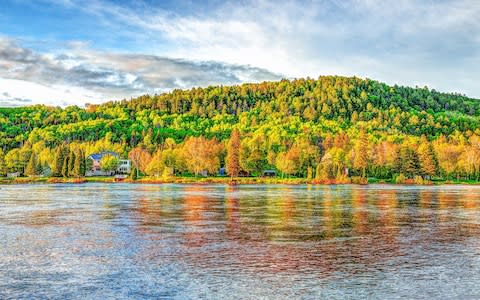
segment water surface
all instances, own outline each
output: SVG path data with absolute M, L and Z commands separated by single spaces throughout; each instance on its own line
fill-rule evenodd
M 397 186 L 298 186 L 276 185 L 270 186 L 172 185 L 89 184 L 80 184 L 0 186 L 0 299 L 34 298 L 131 299 L 154 298 L 199 299 L 251 299 L 386 298 L 480 298 L 480 187 L 458 186 L 429 187 Z

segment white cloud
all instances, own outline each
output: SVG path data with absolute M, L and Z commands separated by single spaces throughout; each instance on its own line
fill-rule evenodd
M 190 61 L 150 55 L 129 54 L 95 51 L 88 48 L 79 46 L 52 54 L 42 54 L 21 46 L 13 40 L 5 39 L 0 39 L 0 78 L 4 79 L 0 84 L 0 92 L 9 93 L 11 100 L 4 99 L 4 103 L 13 103 L 14 99 L 35 99 L 34 103 L 38 102 L 51 104 L 57 101 L 62 105 L 68 104 L 103 101 L 127 98 L 147 93 L 160 93 L 176 88 L 188 88 L 196 86 L 204 86 L 216 84 L 237 84 L 245 81 L 254 82 L 280 79 L 281 76 L 259 68 L 241 65 L 226 64 L 210 61 Z M 5 79 L 14 79 L 14 85 Z M 22 90 L 29 91 L 26 95 Z M 18 100 L 19 104 L 26 104 Z
M 476 67 L 470 62 L 479 60 L 480 12 L 480 2 L 473 0 L 445 1 L 425 1 L 415 0 L 397 1 L 355 0 L 339 2 L 333 1 L 263 1 L 228 2 L 220 5 L 212 11 L 186 15 L 162 10 L 126 10 L 117 6 L 96 6 L 98 14 L 110 14 L 130 27 L 139 27 L 146 35 L 167 38 L 174 47 L 164 54 L 174 57 L 186 57 L 197 60 L 215 60 L 237 64 L 246 64 L 256 66 L 293 77 L 315 76 L 329 74 L 366 76 L 391 83 L 411 85 L 428 83 L 439 90 L 465 92 L 472 96 L 480 97 L 480 90 L 477 86 L 465 84 L 465 76 L 479 76 Z
M 83 88 L 61 85 L 46 86 L 41 84 L 22 80 L 0 78 L 0 106 L 12 106 L 40 104 L 44 104 L 56 106 L 80 105 L 83 103 L 99 103 L 101 99 L 101 95 L 95 93 L 89 90 Z
M 21 47 L 15 51 L 27 61 L 33 56 L 42 62 L 42 67 L 33 68 L 34 72 L 27 72 L 26 64 L 31 67 L 32 62 L 24 61 L 0 60 L 0 76 L 26 80 L 49 86 L 59 77 L 63 85 L 80 87 L 102 98 L 121 98 L 143 93 L 163 92 L 168 89 L 275 79 L 281 74 L 290 77 L 316 77 L 320 75 L 340 75 L 368 77 L 392 84 L 428 86 L 443 91 L 465 93 L 470 96 L 480 97 L 480 88 L 477 83 L 480 58 L 480 4 L 477 0 L 437 1 L 407 0 L 403 1 L 361 0 L 333 1 L 328 0 L 310 1 L 275 1 L 271 0 L 211 2 L 207 9 L 195 9 L 203 6 L 192 1 L 193 8 L 189 11 L 153 7 L 143 2 L 128 7 L 102 0 L 81 1 L 65 0 L 49 0 L 65 8 L 85 13 L 98 21 L 98 30 L 118 38 L 125 47 L 115 50 L 92 50 L 91 44 L 82 41 L 72 42 L 69 49 L 47 53 L 37 53 Z M 131 43 L 142 49 L 140 54 L 127 48 Z M 2 73 L 1 67 L 7 68 L 11 74 Z

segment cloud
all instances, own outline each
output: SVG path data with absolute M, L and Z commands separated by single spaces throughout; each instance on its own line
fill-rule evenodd
M 67 11 L 66 15 L 74 16 L 67 24 L 74 29 L 85 24 L 95 24 L 95 33 L 83 29 L 81 38 L 67 30 L 60 32 L 49 27 L 46 34 L 39 37 L 35 31 L 32 38 L 53 38 L 55 46 L 39 45 L 38 40 L 29 44 L 17 39 L 0 39 L 0 77 L 36 84 L 38 89 L 46 93 L 42 97 L 23 94 L 23 98 L 53 102 L 50 98 L 68 96 L 68 103 L 95 102 L 129 97 L 145 93 L 159 93 L 175 88 L 273 80 L 283 77 L 316 77 L 320 75 L 338 75 L 368 77 L 392 84 L 428 86 L 441 91 L 462 93 L 480 98 L 478 67 L 480 59 L 480 3 L 476 0 L 442 0 L 436 1 L 408 0 L 402 1 L 356 0 L 335 1 L 329 0 L 277 0 L 213 1 L 157 2 L 155 7 L 150 1 L 66 0 L 42 0 L 28 5 L 32 9 L 37 9 L 37 14 Z M 19 92 L 10 91 L 12 95 L 19 98 Z M 0 84 L 0 92 L 6 87 Z
M 30 104 L 34 101 L 32 99 L 28 99 L 19 97 L 12 97 L 9 92 L 4 92 L 0 94 L 0 107 L 12 107 L 26 105 Z
M 106 100 L 126 98 L 146 93 L 159 93 L 176 88 L 186 88 L 216 84 L 238 84 L 246 81 L 251 82 L 281 79 L 280 75 L 268 71 L 264 69 L 243 65 L 226 64 L 213 61 L 194 61 L 183 59 L 175 59 L 151 55 L 133 54 L 124 54 L 108 52 L 94 51 L 81 44 L 77 44 L 61 53 L 54 54 L 50 53 L 43 54 L 23 47 L 13 40 L 9 39 L 0 39 L 0 77 L 6 79 L 12 79 L 39 84 L 50 88 L 60 85 L 67 94 L 71 93 L 70 87 L 76 87 L 90 92 L 83 95 L 86 100 L 104 101 Z M 5 87 L 0 84 L 0 91 Z
M 464 92 L 480 98 L 480 88 L 475 84 L 469 84 L 467 78 L 478 77 L 477 65 L 480 59 L 480 4 L 477 0 L 435 1 L 412 0 L 398 1 L 369 0 L 323 1 L 299 0 L 295 1 L 217 1 L 203 9 L 197 6 L 187 12 L 165 7 L 159 8 L 143 5 L 126 6 L 107 1 L 84 2 L 76 7 L 102 20 L 105 27 L 132 36 L 132 41 L 148 39 L 144 46 L 150 52 L 162 51 L 166 56 L 202 60 L 212 60 L 241 65 L 251 65 L 291 77 L 300 77 L 332 74 L 361 76 L 404 85 L 428 85 L 439 90 Z M 166 40 L 169 46 L 166 50 L 161 47 Z

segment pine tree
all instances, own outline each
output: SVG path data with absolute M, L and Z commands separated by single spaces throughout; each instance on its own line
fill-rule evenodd
M 87 167 L 86 164 L 85 154 L 83 150 L 80 150 L 79 156 L 80 162 L 80 176 L 85 176 Z
M 72 149 L 69 153 L 68 166 L 68 177 L 73 177 L 75 176 L 73 172 L 75 163 L 75 158 L 76 154 Z
M 414 149 L 407 145 L 402 145 L 397 151 L 395 162 L 395 168 L 396 172 L 400 174 L 404 174 L 408 178 L 412 178 L 420 173 L 420 164 L 417 153 Z
M 137 169 L 134 167 L 131 168 L 130 179 L 133 181 L 137 180 Z
M 366 133 L 364 129 L 362 129 L 354 150 L 355 152 L 354 161 L 353 163 L 355 168 L 362 171 L 362 177 L 366 177 L 367 176 L 366 171 L 369 162 L 368 149 L 369 151 L 368 144 L 368 138 Z
M 2 176 L 6 175 L 7 171 L 5 160 L 5 157 L 3 149 L 0 148 L 0 176 Z
M 421 170 L 423 174 L 424 175 L 429 177 L 434 176 L 437 172 L 438 168 L 438 164 L 435 152 L 431 143 L 426 142 L 421 144 L 418 149 L 418 155 L 420 163 Z
M 69 155 L 65 155 L 64 158 L 62 167 L 61 171 L 61 175 L 66 178 L 67 177 L 69 177 L 69 161 L 70 157 Z
M 239 130 L 235 128 L 232 132 L 230 139 L 228 143 L 227 151 L 226 164 L 226 168 L 227 172 L 232 178 L 238 176 L 240 169 L 240 143 L 241 143 Z
M 79 150 L 77 150 L 74 156 L 74 160 L 73 167 L 71 171 L 71 175 L 74 177 L 79 177 L 83 176 L 82 173 L 82 160 L 81 151 Z
M 63 176 L 63 172 L 62 172 L 65 159 L 68 148 L 64 145 L 60 145 L 56 148 L 55 153 L 55 159 L 54 163 L 52 167 L 52 176 L 56 177 L 60 177 Z
M 25 169 L 25 175 L 30 176 L 35 176 L 40 175 L 40 171 L 39 173 L 40 168 L 36 154 L 32 153 L 32 154 Z

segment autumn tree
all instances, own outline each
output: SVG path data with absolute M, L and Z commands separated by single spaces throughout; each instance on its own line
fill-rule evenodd
M 240 149 L 241 145 L 240 134 L 239 130 L 235 128 L 232 132 L 227 146 L 226 167 L 227 172 L 232 178 L 238 176 L 240 169 Z
M 359 137 L 355 145 L 354 151 L 354 155 L 353 164 L 354 168 L 362 171 L 362 177 L 366 177 L 367 176 L 366 171 L 369 164 L 369 150 L 368 137 L 365 131 L 365 130 L 362 129 L 360 133 Z
M 30 176 L 37 176 L 41 174 L 41 167 L 38 161 L 37 155 L 36 154 L 32 154 L 25 169 L 25 175 Z
M 189 171 L 198 176 L 202 171 L 206 171 L 211 174 L 215 173 L 219 169 L 220 165 L 220 154 L 223 149 L 222 145 L 214 139 L 208 140 L 203 137 L 188 137 L 184 143 L 183 147 L 182 147 L 186 165 Z
M 163 174 L 166 167 L 164 160 L 163 154 L 163 150 L 158 150 L 153 156 L 146 169 L 146 173 L 149 175 L 159 176 Z
M 300 152 L 298 148 L 294 147 L 291 148 L 291 149 L 285 152 L 281 152 L 277 157 L 276 165 L 277 169 L 281 171 L 284 174 L 292 175 L 298 172 L 300 165 Z
M 433 147 L 431 143 L 429 143 L 426 139 L 422 139 L 422 140 L 418 148 L 418 156 L 422 173 L 424 175 L 430 178 L 436 174 L 438 168 L 438 164 L 435 152 Z
M 150 153 L 146 150 L 142 148 L 138 147 L 137 147 L 135 148 L 134 148 L 129 152 L 128 157 L 132 162 L 133 166 L 137 169 L 137 172 L 140 171 L 144 173 L 146 172 L 146 169 L 152 158 Z M 138 178 L 138 173 L 137 176 Z

